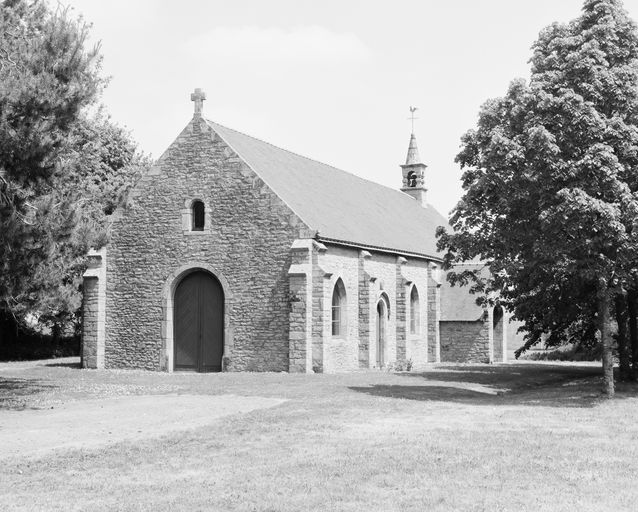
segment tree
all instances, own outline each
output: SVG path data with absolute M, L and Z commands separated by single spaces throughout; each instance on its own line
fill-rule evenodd
M 101 77 L 99 47 L 87 47 L 88 27 L 81 19 L 71 19 L 65 9 L 50 10 L 44 1 L 6 0 L 0 4 L 0 324 L 13 325 L 27 318 L 36 319 L 54 329 L 74 317 L 80 305 L 79 285 L 88 247 L 104 244 L 108 219 L 121 195 L 148 162 L 137 151 L 128 134 L 113 124 L 103 114 L 88 115 L 88 108 L 95 104 L 106 81 Z
M 47 257 L 32 268 L 30 278 L 24 281 L 24 293 L 13 311 L 21 318 L 28 314 L 42 325 L 51 328 L 54 334 L 70 322 L 78 323 L 82 296 L 80 290 L 83 272 L 86 268 L 86 255 L 90 248 L 98 248 L 106 243 L 111 214 L 126 197 L 126 193 L 150 164 L 149 158 L 140 153 L 128 133 L 101 114 L 96 116 L 79 118 L 72 131 L 72 144 L 60 155 L 61 164 L 49 192 L 37 198 L 36 203 L 44 229 L 35 241 L 48 249 Z M 68 212 L 61 217 L 56 211 Z M 57 209 L 51 205 L 66 205 Z
M 463 284 L 474 280 L 476 289 L 483 292 L 498 291 L 501 301 L 525 324 L 527 347 L 539 342 L 543 334 L 551 345 L 575 338 L 592 343 L 597 336 L 603 345 L 604 390 L 610 397 L 614 394 L 611 324 L 612 307 L 627 289 L 635 289 L 638 205 L 638 31 L 618 0 L 586 0 L 580 17 L 567 24 L 556 23 L 542 31 L 533 47 L 531 81 L 515 80 L 504 97 L 487 101 L 480 111 L 477 129 L 465 133 L 457 160 L 463 169 L 464 194 L 451 216 L 452 235 L 440 229 L 439 249 L 447 250 L 445 264 L 448 269 L 456 262 L 481 257 L 491 269 L 491 277 L 485 281 L 475 275 L 450 273 L 451 282 Z

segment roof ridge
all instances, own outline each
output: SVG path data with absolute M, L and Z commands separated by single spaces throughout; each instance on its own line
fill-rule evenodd
M 278 150 L 286 152 L 309 161 L 328 167 L 337 171 L 345 173 L 358 179 L 392 191 L 398 194 L 413 198 L 401 190 L 393 188 L 383 184 L 360 176 L 354 173 L 320 161 L 281 147 L 259 138 L 221 124 L 206 118 L 205 120 L 210 123 L 217 125 L 223 128 L 270 146 Z M 430 208 L 428 204 L 426 208 Z

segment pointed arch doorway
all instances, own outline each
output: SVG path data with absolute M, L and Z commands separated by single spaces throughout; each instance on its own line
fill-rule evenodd
M 382 368 L 385 364 L 386 338 L 388 313 L 388 306 L 383 297 L 377 304 L 377 318 L 376 341 L 376 362 L 378 368 Z
M 207 372 L 221 371 L 224 342 L 224 291 L 219 281 L 207 271 L 197 270 L 188 274 L 180 281 L 175 290 L 174 299 L 174 316 L 173 320 L 174 332 L 174 369 Z

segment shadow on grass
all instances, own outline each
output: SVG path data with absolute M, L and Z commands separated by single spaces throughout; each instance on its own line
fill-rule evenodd
M 34 397 L 48 391 L 55 389 L 56 385 L 46 384 L 36 379 L 26 379 L 0 378 L 0 410 L 20 410 L 32 406 Z
M 475 405 L 520 405 L 554 407 L 592 407 L 599 403 L 602 398 L 600 390 L 600 371 L 598 367 L 584 366 L 538 365 L 528 364 L 511 364 L 507 365 L 483 365 L 451 366 L 438 368 L 422 373 L 401 373 L 397 375 L 412 381 L 408 384 L 382 384 L 365 387 L 350 387 L 351 390 L 375 396 L 422 401 L 439 401 Z
M 592 379 L 601 376 L 601 369 L 596 366 L 564 365 L 559 364 L 518 364 L 513 363 L 498 365 L 460 365 L 441 367 L 422 373 L 402 373 L 401 375 L 432 381 L 457 382 L 491 386 L 497 389 L 506 388 L 514 392 L 540 387 L 560 385 L 582 379 Z

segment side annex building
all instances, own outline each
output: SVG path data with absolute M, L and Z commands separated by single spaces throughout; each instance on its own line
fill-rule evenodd
M 426 202 L 425 165 L 420 160 L 415 135 L 411 136 L 400 190 L 395 190 L 285 150 L 203 118 L 204 93 L 198 89 L 190 97 L 195 103 L 194 117 L 156 163 L 134 186 L 127 204 L 115 211 L 107 246 L 89 255 L 89 267 L 84 276 L 82 366 L 89 368 L 140 368 L 152 370 L 333 372 L 382 367 L 409 361 L 416 368 L 439 361 L 488 362 L 506 361 L 508 332 L 504 312 L 480 310 L 464 288 L 449 288 L 440 269 L 441 258 L 436 251 L 435 229 L 448 221 Z

